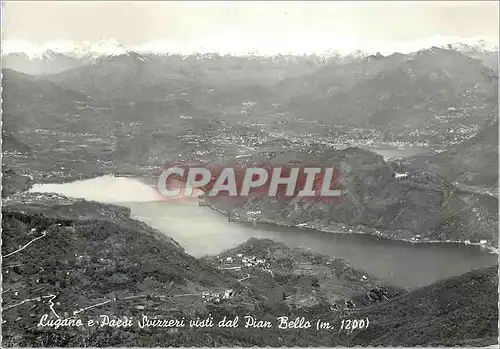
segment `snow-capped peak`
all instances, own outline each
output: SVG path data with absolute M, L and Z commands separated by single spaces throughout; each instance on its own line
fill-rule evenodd
M 104 40 L 104 39 L 97 42 L 98 43 L 84 42 L 79 45 L 75 45 L 71 52 L 75 57 L 98 58 L 104 56 L 115 56 L 127 54 L 127 51 L 122 44 L 115 39 L 110 39 Z
M 333 41 L 328 37 L 321 37 L 313 39 L 291 37 L 286 40 L 264 42 L 260 40 L 236 37 L 218 38 L 207 38 L 199 42 L 181 42 L 173 40 L 153 40 L 135 47 L 125 47 L 117 40 L 113 38 L 93 42 L 55 41 L 39 45 L 20 40 L 11 41 L 7 40 L 3 43 L 2 56 L 12 53 L 23 53 L 32 59 L 41 59 L 54 54 L 63 54 L 74 59 L 83 59 L 91 62 L 103 57 L 130 55 L 130 52 L 159 55 L 178 54 L 186 55 L 214 53 L 241 56 L 274 56 L 285 55 L 298 56 L 315 54 L 324 57 L 356 57 L 361 58 L 375 55 L 378 51 L 385 56 L 397 52 L 406 54 L 435 46 L 446 49 L 450 48 L 464 53 L 477 52 L 498 51 L 498 43 L 475 38 L 465 39 L 461 38 L 437 36 L 410 42 L 392 42 L 378 41 L 362 42 L 352 38 L 337 38 Z M 303 43 L 301 49 L 297 48 L 297 42 Z
M 458 51 L 467 53 L 468 52 L 489 52 L 498 51 L 499 47 L 498 48 L 498 43 L 494 42 L 490 42 L 483 39 L 479 39 L 477 40 L 459 41 L 451 43 L 445 46 Z
M 111 38 L 113 39 L 104 39 L 97 42 L 90 42 L 86 41 L 78 43 L 73 41 L 56 41 L 43 44 L 35 44 L 22 40 L 7 40 L 3 43 L 2 52 L 2 56 L 12 53 L 24 53 L 31 59 L 41 59 L 48 53 L 54 53 L 63 54 L 70 57 L 79 59 L 84 58 L 90 60 L 105 56 L 114 56 L 127 54 L 127 50 L 121 44 L 118 40 Z

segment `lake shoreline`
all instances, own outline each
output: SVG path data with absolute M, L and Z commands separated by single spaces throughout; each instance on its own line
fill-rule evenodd
M 369 231 L 359 230 L 360 226 L 355 229 L 353 228 L 346 232 L 341 230 L 308 223 L 294 224 L 268 219 L 256 219 L 254 220 L 244 216 L 240 216 L 236 217 L 229 212 L 218 207 L 208 200 L 206 200 L 205 206 L 212 210 L 217 212 L 223 215 L 233 222 L 246 225 L 251 225 L 255 224 L 299 229 L 331 234 L 348 235 L 356 234 L 361 235 L 371 236 L 390 241 L 395 241 L 413 245 L 440 244 L 475 246 L 489 251 L 490 254 L 499 254 L 499 248 L 491 245 L 489 242 L 485 244 L 451 240 L 417 240 L 407 239 L 397 235 L 397 233 L 379 230 L 367 227 L 366 230 L 373 230 L 379 233 L 373 233 Z M 65 178 L 54 178 L 55 180 L 48 183 L 33 183 L 27 191 L 31 191 L 36 185 L 57 184 L 67 184 L 76 182 L 80 182 L 101 177 L 105 177 L 129 179 L 133 179 L 138 180 L 147 185 L 143 178 L 138 178 L 131 174 L 118 174 L 106 174 L 102 176 L 90 176 L 90 178 L 82 179 L 78 180 Z
M 344 235 L 352 235 L 354 234 L 371 236 L 391 241 L 395 241 L 413 245 L 416 244 L 422 245 L 429 244 L 446 244 L 472 246 L 476 246 L 482 249 L 488 250 L 490 254 L 499 254 L 499 249 L 489 244 L 473 243 L 461 241 L 449 240 L 412 240 L 399 237 L 383 232 L 375 234 L 369 232 L 351 229 L 353 231 L 347 232 L 330 229 L 323 227 L 312 225 L 308 223 L 302 223 L 297 225 L 289 224 L 275 220 L 268 220 L 257 219 L 253 220 L 243 216 L 234 217 L 231 213 L 216 206 L 207 199 L 205 206 L 227 217 L 230 222 L 247 225 L 252 225 L 257 224 L 262 225 L 282 227 L 292 228 L 319 232 L 324 233 Z
M 228 212 L 223 211 L 224 207 L 216 208 L 205 207 L 195 200 L 188 203 L 160 200 L 149 200 L 148 192 L 151 188 L 133 178 L 113 178 L 105 177 L 100 180 L 82 181 L 86 183 L 61 187 L 57 186 L 36 186 L 31 194 L 58 193 L 74 199 L 125 207 L 129 210 L 129 217 L 153 228 L 175 242 L 188 254 L 195 258 L 218 255 L 239 246 L 252 238 L 272 240 L 284 244 L 292 249 L 298 248 L 346 260 L 354 267 L 364 271 L 392 285 L 404 288 L 421 287 L 446 277 L 456 276 L 475 269 L 498 264 L 497 257 L 476 246 L 472 247 L 449 243 L 431 244 L 413 244 L 393 238 L 389 239 L 385 237 L 356 230 L 352 232 L 342 232 L 339 224 L 337 229 L 322 229 L 318 227 L 304 225 L 300 226 L 261 220 L 256 226 L 251 220 L 229 219 Z M 62 198 L 54 197 L 53 204 Z M 33 199 L 36 204 L 37 199 L 35 194 Z M 121 202 L 116 199 L 128 199 Z M 45 200 L 45 195 L 38 199 Z M 19 203 L 23 202 L 21 196 Z

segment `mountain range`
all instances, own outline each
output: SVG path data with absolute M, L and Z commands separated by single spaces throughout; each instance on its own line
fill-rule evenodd
M 305 205 L 296 213 L 293 208 L 295 203 L 282 203 L 278 212 L 270 208 L 268 218 L 301 222 L 316 217 L 326 224 L 333 216 L 336 223 L 365 225 L 375 229 L 404 230 L 410 236 L 428 234 L 428 238 L 466 238 L 469 225 L 461 224 L 461 229 L 440 229 L 457 226 L 455 212 L 480 210 L 486 218 L 474 230 L 474 239 L 493 239 L 491 222 L 495 221 L 496 204 L 479 198 L 461 197 L 452 186 L 458 184 L 497 188 L 495 159 L 497 152 L 495 126 L 498 119 L 498 92 L 497 75 L 480 60 L 469 56 L 451 46 L 447 48 L 434 47 L 409 54 L 359 56 L 349 59 L 338 57 L 325 61 L 312 61 L 307 57 L 245 57 L 210 55 L 159 55 L 130 52 L 126 54 L 103 57 L 93 63 L 52 74 L 32 76 L 9 69 L 3 69 L 4 128 L 11 137 L 33 149 L 35 168 L 45 173 L 49 169 L 37 159 L 54 158 L 64 173 L 80 171 L 83 166 L 100 171 L 138 172 L 176 160 L 228 161 L 250 150 L 255 156 L 278 159 L 289 154 L 304 160 L 316 154 L 318 162 L 344 167 L 343 178 L 350 197 L 344 205 L 336 205 L 332 211 L 320 205 Z M 351 137 L 358 132 L 365 133 L 359 139 L 372 137 L 374 129 L 382 141 L 402 140 L 411 144 L 414 140 L 447 150 L 439 154 L 432 154 L 403 166 L 415 175 L 407 182 L 393 181 L 391 165 L 371 153 L 366 153 L 344 142 L 343 151 L 328 145 L 333 139 L 329 132 L 339 126 L 345 127 L 335 137 Z M 303 120 L 288 127 L 286 136 L 282 131 L 282 120 Z M 270 204 L 248 202 L 244 211 L 253 210 L 255 205 Z M 310 135 L 318 128 L 322 134 Z M 266 155 L 270 148 L 274 155 Z M 60 154 L 67 154 L 65 161 Z
M 21 89 L 24 81 L 47 89 L 63 89 L 65 94 L 54 93 L 51 109 L 62 102 L 66 105 L 54 117 L 63 122 L 72 120 L 85 129 L 113 130 L 120 119 L 140 123 L 151 130 L 180 118 L 193 118 L 211 117 L 231 123 L 252 123 L 277 124 L 285 119 L 320 121 L 325 125 L 371 128 L 382 134 L 388 140 L 409 140 L 433 144 L 455 144 L 474 134 L 478 129 L 497 119 L 497 104 L 498 88 L 496 72 L 485 66 L 484 61 L 467 55 L 451 46 L 445 49 L 436 47 L 408 54 L 401 54 L 342 57 L 332 55 L 326 60 L 318 56 L 241 57 L 200 54 L 191 56 L 143 54 L 130 51 L 121 55 L 103 57 L 91 64 L 83 65 L 52 74 L 38 75 L 19 75 L 20 87 L 8 76 L 15 72 L 5 68 L 4 93 L 6 116 L 18 113 L 15 108 L 31 108 L 20 103 L 21 95 L 16 97 L 10 90 Z M 47 103 L 47 98 L 32 104 L 37 114 L 44 113 L 40 103 Z M 24 123 L 22 114 L 14 117 L 19 125 Z M 462 45 L 460 50 L 471 53 L 473 49 Z M 303 126 L 289 131 L 302 132 Z M 70 97 L 68 93 L 76 93 L 79 97 Z M 6 123 L 7 127 L 14 127 L 14 123 Z M 108 122 L 112 123 L 105 127 L 99 126 Z M 74 106 L 69 107 L 65 100 Z
M 409 53 L 296 56 L 221 55 L 204 53 L 187 55 L 126 49 L 113 40 L 99 45 L 46 47 L 33 53 L 27 49 L 4 51 L 2 77 L 2 195 L 3 325 L 3 343 L 8 346 L 236 346 L 477 345 L 494 345 L 498 338 L 498 275 L 496 267 L 478 270 L 410 291 L 392 287 L 349 265 L 347 261 L 265 240 L 252 239 L 218 256 L 194 259 L 176 241 L 130 216 L 130 209 L 56 195 L 25 192 L 35 183 L 61 183 L 108 174 L 145 179 L 161 167 L 172 162 L 251 166 L 255 162 L 269 162 L 275 165 L 308 164 L 338 168 L 343 196 L 334 204 L 313 200 L 252 197 L 236 204 L 220 198 L 206 201 L 209 207 L 223 212 L 233 221 L 257 223 L 250 213 L 260 211 L 260 222 L 347 233 L 355 232 L 414 242 L 459 241 L 498 247 L 498 170 L 498 76 L 493 53 L 480 45 L 457 44 L 444 47 L 433 47 Z M 373 325 L 365 330 L 332 334 L 315 330 L 287 331 L 252 329 L 191 329 L 166 331 L 97 327 L 93 331 L 70 328 L 53 329 L 36 326 L 40 314 L 94 317 L 121 314 L 138 318 L 145 310 L 180 318 L 243 316 L 248 313 L 273 322 L 279 316 L 319 318 L 338 324 L 342 319 L 369 318 Z M 252 266 L 242 270 L 224 269 L 224 263 L 247 254 L 266 261 L 267 270 Z M 410 156 L 385 157 L 372 150 L 390 144 L 412 149 L 422 147 L 425 152 Z M 234 295 L 219 304 L 206 299 L 207 290 L 222 294 L 229 290 Z
M 202 51 L 189 53 L 180 51 L 174 48 L 168 43 L 159 41 L 147 43 L 136 47 L 126 47 L 115 39 L 105 39 L 95 42 L 85 42 L 59 41 L 42 44 L 34 44 L 24 41 L 15 40 L 4 42 L 2 53 L 3 68 L 11 68 L 29 74 L 52 74 L 83 65 L 94 63 L 103 58 L 130 54 L 134 52 L 141 54 L 158 56 L 173 55 L 180 55 L 184 57 L 193 56 L 205 58 L 217 56 L 217 54 Z M 435 44 L 440 47 L 459 51 L 471 57 L 481 59 L 490 69 L 498 70 L 498 45 L 489 43 L 483 40 L 456 41 L 449 44 L 442 44 L 440 39 L 440 44 Z M 332 49 L 321 53 L 301 54 L 268 55 L 268 57 L 293 59 L 293 57 L 301 56 L 312 62 L 323 62 L 331 60 L 351 60 L 376 54 L 372 52 L 365 52 L 361 50 L 342 54 Z M 251 53 L 238 53 L 233 55 L 244 57 L 256 56 Z

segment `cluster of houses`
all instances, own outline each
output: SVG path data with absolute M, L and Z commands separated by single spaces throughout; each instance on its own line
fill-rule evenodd
M 258 259 L 254 256 L 250 257 L 246 257 L 241 254 L 238 254 L 237 257 L 240 258 L 244 266 L 248 267 L 257 266 L 263 266 L 266 264 L 266 260 L 262 259 Z
M 238 281 L 243 281 L 251 277 L 247 269 L 245 272 L 245 268 L 254 268 L 258 270 L 270 273 L 274 279 L 274 274 L 270 266 L 270 263 L 266 259 L 258 258 L 254 256 L 245 256 L 240 253 L 235 256 L 230 256 L 223 258 L 218 257 L 218 263 L 217 268 L 221 270 L 229 270 L 237 272 L 242 278 Z
M 238 260 L 239 258 L 242 264 L 241 267 L 244 267 L 265 266 L 267 263 L 265 259 L 258 259 L 258 258 L 254 256 L 250 257 L 243 256 L 243 254 L 237 254 Z M 232 257 L 228 257 L 225 259 L 225 263 L 229 263 L 230 264 L 237 261 Z
M 233 289 L 227 289 L 223 292 L 225 293 L 213 292 L 208 290 L 202 292 L 202 298 L 204 302 L 211 303 L 215 303 L 217 304 L 222 302 L 220 301 L 228 300 L 232 299 L 234 297 L 235 293 Z
M 264 259 L 258 258 L 254 256 L 248 257 L 240 253 L 235 256 L 237 257 L 232 257 L 230 256 L 219 260 L 222 264 L 218 269 L 227 270 L 231 270 L 240 271 L 244 268 L 257 268 L 263 271 L 267 271 L 274 277 L 272 270 L 270 269 L 268 261 Z M 245 279 L 249 277 L 245 277 Z

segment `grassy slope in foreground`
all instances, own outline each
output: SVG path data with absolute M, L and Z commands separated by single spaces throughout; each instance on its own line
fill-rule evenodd
M 377 282 L 368 277 L 365 285 L 360 272 L 351 270 L 341 261 L 306 252 L 292 251 L 268 241 L 250 241 L 228 254 L 271 255 L 273 274 L 253 269 L 249 271 L 254 283 L 238 282 L 239 276 L 216 268 L 209 263 L 189 256 L 172 240 L 146 225 L 129 218 L 129 210 L 119 207 L 48 195 L 32 195 L 23 196 L 22 201 L 8 200 L 3 207 L 3 320 L 2 329 L 4 346 L 244 346 L 262 345 L 295 346 L 319 345 L 324 346 L 383 343 L 394 344 L 469 343 L 472 339 L 490 345 L 496 334 L 497 277 L 495 268 L 463 275 L 401 296 L 388 294 L 390 299 L 374 303 L 364 296 Z M 172 332 L 164 328 L 153 329 L 96 327 L 90 328 L 41 328 L 36 326 L 42 314 L 53 314 L 54 310 L 60 317 L 71 317 L 75 310 L 83 320 L 98 319 L 99 315 L 139 317 L 143 314 L 167 318 L 202 318 L 210 314 L 217 318 L 250 315 L 275 322 L 277 316 L 304 316 L 313 321 L 320 317 L 336 323 L 343 318 L 369 317 L 372 324 L 369 330 L 332 336 L 331 332 L 318 332 L 314 328 L 303 330 L 253 329 L 185 328 Z M 297 275 L 295 266 L 286 264 L 288 258 L 315 266 L 311 270 L 324 272 L 328 261 L 341 271 L 323 279 L 311 279 L 311 275 Z M 324 285 L 341 286 L 337 296 L 350 298 L 359 305 L 356 309 L 339 308 L 333 312 L 328 302 L 322 300 L 322 296 L 332 296 L 330 287 Z M 222 292 L 229 287 L 236 291 L 235 299 L 217 304 L 202 302 L 201 292 L 207 289 Z M 301 308 L 282 299 L 280 288 L 300 298 L 315 289 L 319 301 Z
M 473 346 L 484 346 L 498 343 L 498 266 L 493 266 L 488 268 L 477 270 L 455 277 L 439 281 L 433 284 L 416 290 L 385 303 L 360 309 L 357 315 L 361 317 L 368 316 L 375 324 L 369 329 L 357 334 L 351 343 L 359 345 L 365 343 L 375 346 L 435 346 L 439 345 L 450 346 L 462 345 Z

